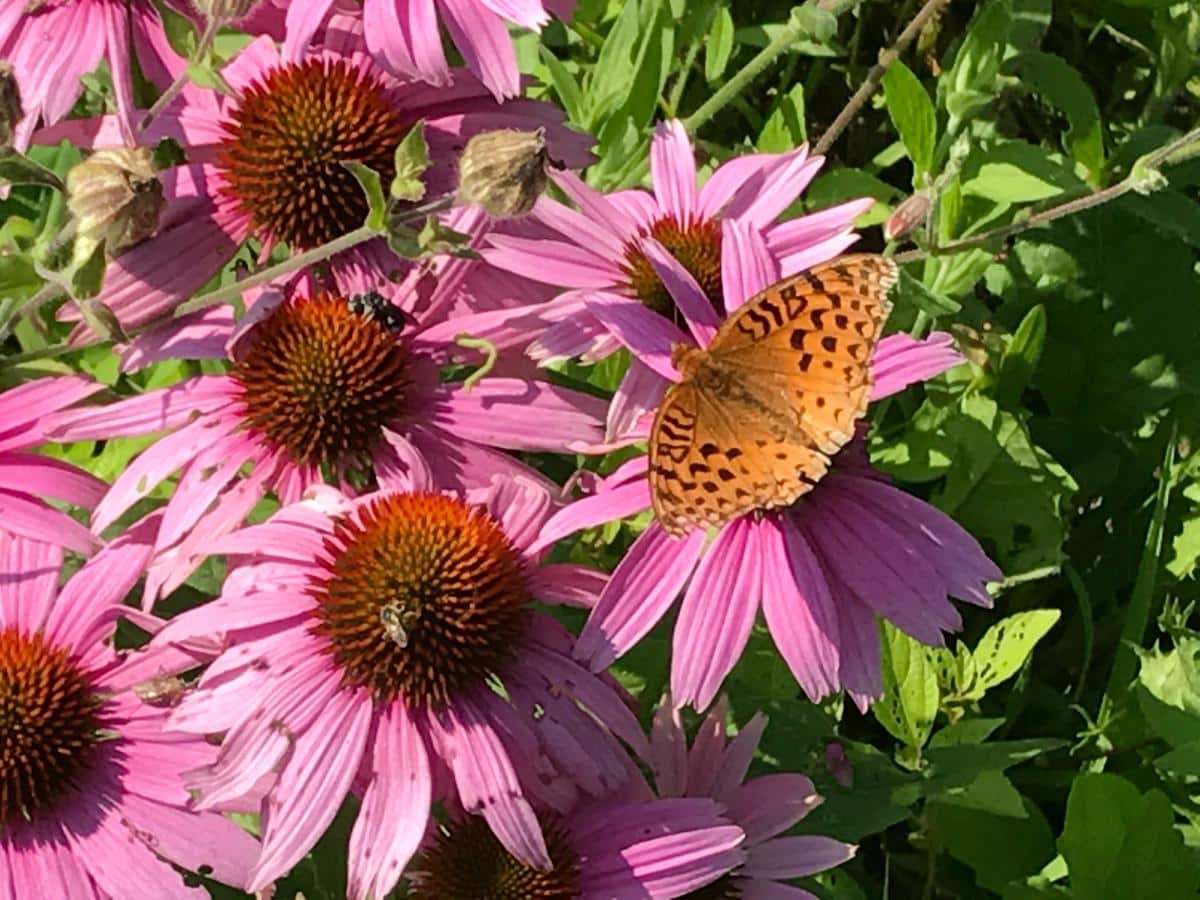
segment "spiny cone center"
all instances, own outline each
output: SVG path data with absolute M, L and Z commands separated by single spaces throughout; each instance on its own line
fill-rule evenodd
M 343 61 L 310 60 L 276 67 L 245 90 L 240 103 L 225 126 L 229 137 L 222 143 L 218 159 L 233 197 L 251 221 L 257 237 L 282 241 L 297 249 L 310 249 L 342 235 L 363 224 L 369 207 L 360 185 L 343 163 L 358 162 L 376 171 L 387 185 L 394 173 L 394 152 L 407 130 L 378 78 Z
M 538 871 L 520 862 L 505 850 L 482 818 L 475 817 L 455 825 L 439 835 L 437 842 L 425 853 L 410 893 L 411 900 L 574 900 L 578 895 L 578 864 L 563 827 L 553 822 L 543 823 L 543 831 L 553 868 L 546 872 Z
M 721 231 L 719 221 L 709 220 L 682 225 L 673 217 L 668 216 L 656 221 L 643 235 L 655 238 L 694 278 L 713 307 L 720 313 L 724 311 L 721 272 Z M 683 319 L 676 309 L 674 301 L 649 260 L 635 241 L 626 246 L 623 267 L 635 296 L 647 307 L 682 325 Z
M 48 645 L 40 634 L 27 635 L 10 628 L 0 631 L 0 833 L 6 824 L 31 819 L 77 786 L 80 773 L 86 768 L 98 728 L 95 713 L 99 702 L 86 676 L 64 650 Z
M 383 703 L 402 696 L 409 704 L 437 709 L 451 702 L 456 694 L 483 684 L 488 677 L 499 672 L 518 647 L 527 624 L 528 597 L 520 557 L 496 522 L 486 513 L 456 498 L 430 493 L 385 495 L 339 523 L 326 545 L 327 575 L 312 590 L 319 603 L 317 633 L 327 638 L 331 652 L 343 672 L 344 684 L 367 688 Z
M 340 470 L 353 467 L 365 468 L 385 426 L 404 414 L 408 383 L 406 369 L 408 355 L 395 330 L 379 317 L 353 311 L 351 301 L 337 294 L 324 294 L 309 298 L 294 297 L 272 313 L 254 332 L 254 343 L 230 375 L 243 386 L 242 397 L 246 426 L 263 434 L 275 446 L 286 449 L 298 464 L 326 464 Z

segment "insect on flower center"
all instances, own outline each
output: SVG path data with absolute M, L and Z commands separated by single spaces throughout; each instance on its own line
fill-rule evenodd
M 253 333 L 253 344 L 230 375 L 242 385 L 245 423 L 276 446 L 285 449 L 298 464 L 325 464 L 339 471 L 367 467 L 372 449 L 381 441 L 383 428 L 405 413 L 408 351 L 398 333 L 402 325 L 398 310 L 379 297 L 377 304 L 363 303 L 363 297 L 377 298 L 373 293 L 348 298 L 335 294 L 323 294 L 310 298 L 293 297 L 273 312 Z M 371 313 L 379 303 L 391 315 Z
M 527 623 L 528 597 L 520 558 L 498 524 L 484 512 L 456 498 L 430 493 L 390 495 L 376 500 L 340 522 L 326 545 L 326 574 L 311 588 L 319 603 L 316 633 L 325 637 L 347 685 L 366 687 L 383 703 L 402 696 L 409 704 L 436 709 L 449 703 L 458 692 L 478 686 L 502 669 L 519 644 Z
M 407 130 L 379 78 L 344 61 L 310 60 L 276 67 L 244 91 L 240 103 L 225 126 L 228 136 L 220 148 L 218 162 L 226 177 L 229 192 L 251 221 L 257 237 L 282 241 L 297 249 L 310 249 L 353 230 L 364 222 L 369 206 L 361 187 L 343 162 L 357 162 L 377 171 L 387 185 L 394 172 L 394 151 Z
M 669 216 L 658 220 L 642 235 L 654 238 L 692 275 L 709 301 L 718 312 L 723 312 L 721 268 L 721 232 L 719 220 L 708 220 L 681 225 L 675 218 Z M 634 295 L 647 307 L 682 325 L 683 321 L 668 290 L 659 278 L 653 266 L 636 242 L 630 242 L 626 247 L 623 267 Z
M 574 900 L 578 895 L 578 863 L 564 828 L 555 821 L 543 822 L 543 832 L 553 868 L 545 872 L 536 870 L 515 859 L 499 842 L 482 817 L 473 817 L 442 831 L 431 848 L 427 850 L 412 877 L 413 885 L 409 896 L 414 900 L 552 900 Z
M 48 645 L 40 634 L 28 635 L 11 628 L 0 630 L 0 834 L 8 823 L 31 819 L 78 786 L 78 778 L 88 764 L 91 749 L 97 738 L 96 709 L 100 703 L 87 678 L 65 650 Z

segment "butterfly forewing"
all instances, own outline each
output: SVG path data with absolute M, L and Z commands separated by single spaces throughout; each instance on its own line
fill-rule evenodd
M 872 386 L 869 362 L 890 307 L 886 294 L 896 279 L 895 265 L 882 257 L 855 254 L 783 280 L 752 298 L 722 325 L 686 380 L 671 389 L 660 405 L 650 439 L 650 483 L 655 514 L 669 533 L 682 534 L 699 525 L 720 525 L 748 511 L 788 506 L 814 486 L 825 473 L 831 458 L 853 435 L 856 420 L 864 414 Z

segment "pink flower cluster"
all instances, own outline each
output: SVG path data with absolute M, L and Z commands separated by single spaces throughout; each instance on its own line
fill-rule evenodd
M 764 287 L 844 252 L 865 199 L 781 221 L 823 164 L 805 151 L 738 157 L 702 178 L 683 126 L 663 122 L 651 143 L 651 188 L 598 193 L 573 171 L 590 162 L 590 143 L 547 104 L 524 99 L 505 22 L 536 30 L 572 4 L 534 0 L 383 0 L 229 4 L 250 41 L 220 69 L 221 91 L 188 83 L 148 125 L 133 96 L 133 70 L 164 90 L 185 68 L 165 36 L 162 15 L 203 27 L 190 4 L 49 0 L 0 10 L 0 55 L 13 61 L 26 115 L 15 130 L 18 147 L 67 139 L 89 149 L 177 143 L 180 162 L 160 174 L 166 203 L 156 233 L 109 259 L 98 301 L 135 337 L 116 347 L 123 377 L 114 390 L 83 376 L 41 377 L 0 392 L 0 898 L 204 897 L 205 878 L 268 896 L 353 798 L 358 808 L 346 851 L 350 899 L 384 898 L 404 879 L 410 897 L 490 897 L 493 878 L 537 896 L 608 898 L 712 896 L 811 897 L 789 882 L 846 862 L 855 848 L 828 837 L 784 835 L 822 799 L 799 773 L 747 778 L 766 720 L 757 715 L 730 740 L 721 688 L 746 647 L 760 611 L 780 654 L 812 701 L 845 690 L 862 709 L 881 694 L 879 619 L 933 646 L 962 624 L 951 597 L 984 606 L 999 572 L 965 530 L 870 466 L 865 427 L 812 492 L 794 505 L 674 539 L 651 520 L 645 444 L 653 413 L 674 380 L 673 345 L 705 346 L 726 316 Z M 261 265 L 341 239 L 363 220 L 367 203 L 342 161 L 366 162 L 386 175 L 396 143 L 419 121 L 429 144 L 426 197 L 452 196 L 462 146 L 481 131 L 543 129 L 562 202 L 543 195 L 526 217 L 499 220 L 466 205 L 441 213 L 443 225 L 468 236 L 471 254 L 403 260 L 377 237 L 242 296 L 176 319 L 171 314 L 246 252 Z M 634 699 L 609 672 L 677 604 L 668 694 L 646 734 Z M 885 337 L 873 357 L 874 400 L 894 394 L 961 362 L 947 335 Z M 566 560 L 571 534 L 631 518 L 637 535 L 612 572 Z M 84 75 L 106 59 L 116 111 L 94 119 L 67 119 Z M 620 353 L 624 375 L 608 397 L 577 381 L 583 366 Z M 83 471 L 85 441 L 128 459 L 108 482 Z M 79 345 L 96 339 L 69 304 L 58 311 Z M 678 710 L 709 710 L 690 748 Z M 623 462 L 603 478 L 584 459 L 618 451 Z M 179 378 L 150 388 L 140 374 L 160 363 Z M 439 25 L 449 33 L 467 68 L 448 66 Z M 579 635 L 562 624 L 586 616 Z

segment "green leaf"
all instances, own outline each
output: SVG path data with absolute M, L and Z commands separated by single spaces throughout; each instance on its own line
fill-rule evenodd
M 1041 356 L 1046 336 L 1046 314 L 1044 305 L 1037 305 L 1026 314 L 1013 336 L 1001 359 L 999 367 L 997 398 L 1002 405 L 1010 408 L 1019 407 L 1021 395 L 1030 382 Z
M 900 61 L 896 61 L 887 70 L 883 78 L 885 100 L 889 115 L 914 166 L 914 185 L 918 182 L 917 175 L 926 175 L 933 171 L 934 163 L 934 150 L 937 139 L 936 115 L 932 101 L 921 82 L 913 72 Z
M 1037 644 L 1059 620 L 1061 613 L 1057 609 L 1028 610 L 1014 614 L 989 627 L 972 653 L 976 668 L 976 681 L 985 691 L 1011 678 L 1020 669 Z
M 804 197 L 806 208 L 810 210 L 819 210 L 847 200 L 868 196 L 879 201 L 869 210 L 856 219 L 856 227 L 862 228 L 881 223 L 889 216 L 890 210 L 887 204 L 899 196 L 900 192 L 894 187 L 874 176 L 858 169 L 842 168 L 823 173 L 809 186 Z
M 585 121 L 583 93 L 576 79 L 562 62 L 545 45 L 539 45 L 539 55 L 549 74 L 551 83 L 563 107 L 566 111 L 571 121 L 582 125 Z
M 803 144 L 807 138 L 805 119 L 804 88 L 802 84 L 795 84 L 790 91 L 778 98 L 771 113 L 761 131 L 756 144 L 758 150 L 767 153 L 778 153 L 788 151 Z
M 389 189 L 390 196 L 397 200 L 407 202 L 417 202 L 424 197 L 426 189 L 423 177 L 430 164 L 428 148 L 424 135 L 424 122 L 419 122 L 410 128 L 395 150 L 394 157 L 395 174 Z M 371 198 L 370 190 L 364 186 Z
M 1010 881 L 1035 874 L 1055 856 L 1054 837 L 1045 817 L 1031 801 L 1017 794 L 1022 814 L 1018 816 L 1005 815 L 943 802 L 931 802 L 927 808 L 930 834 L 936 845 L 974 869 L 979 885 L 999 893 Z M 980 780 L 993 781 L 997 778 L 1007 780 L 997 773 L 988 773 Z M 997 837 L 1003 834 L 1003 851 L 997 852 Z
M 364 223 L 368 228 L 382 233 L 386 225 L 386 203 L 380 176 L 377 172 L 360 163 L 354 162 L 343 162 L 342 165 L 349 170 L 361 186 L 368 201 L 368 213 Z
M 69 275 L 71 295 L 77 299 L 92 298 L 101 292 L 107 262 L 104 241 L 86 241 L 81 237 L 76 239 L 74 251 L 75 255 Z M 88 322 L 102 337 L 108 329 L 103 322 L 98 322 L 99 328 Z M 88 313 L 84 311 L 84 318 L 88 319 Z
M 906 269 L 902 269 L 900 274 L 899 289 L 900 296 L 911 301 L 917 308 L 934 318 L 955 314 L 962 308 L 960 304 L 945 295 L 926 286 L 923 282 L 909 274 Z
M 640 15 L 639 0 L 630 0 L 622 6 L 621 11 L 604 41 L 597 63 L 592 70 L 587 92 L 589 117 L 588 130 L 595 131 L 598 124 L 613 110 L 621 106 L 630 91 L 637 59 L 638 38 L 640 29 Z
M 1174 824 L 1174 817 L 1168 797 L 1154 789 L 1142 795 L 1134 785 L 1119 776 L 1107 773 L 1078 775 L 1068 798 L 1065 826 L 1058 843 L 1068 867 L 1072 896 L 1077 900 L 1109 900 L 1117 897 L 1130 900 L 1175 900 L 1193 895 L 1200 882 L 1200 873 Z
M 1153 733 L 1161 737 L 1175 748 L 1200 740 L 1200 666 L 1197 661 L 1200 656 L 1200 638 L 1187 637 L 1180 639 L 1175 649 L 1166 652 L 1156 649 L 1138 649 L 1137 654 L 1140 661 L 1137 698 L 1141 709 Z
M 734 44 L 734 23 L 727 7 L 721 6 L 716 10 L 705 46 L 705 78 L 710 83 L 716 82 L 724 72 L 730 58 Z
M 953 134 L 957 129 L 958 121 L 991 102 L 994 96 L 993 87 L 1004 51 L 1011 18 L 1011 8 L 1008 0 L 989 0 L 975 15 L 949 69 L 939 80 L 939 93 L 944 94 L 944 105 L 951 115 L 949 129 Z
M 50 187 L 59 192 L 65 192 L 65 187 L 57 175 L 46 167 L 10 148 L 0 148 L 0 183 L 36 185 Z
M 1105 161 L 1100 113 L 1092 90 L 1077 71 L 1059 56 L 1031 49 L 1005 62 L 1004 71 L 1017 77 L 1022 86 L 1041 96 L 1064 115 L 1068 124 L 1064 142 L 1068 153 L 1086 167 L 1093 179 L 1099 177 Z
M 884 694 L 872 707 L 873 713 L 882 726 L 908 747 L 919 751 L 928 738 L 938 709 L 939 693 L 936 672 L 927 647 L 885 621 L 881 628 L 882 667 L 884 685 Z
M 1023 203 L 1041 200 L 1061 194 L 1064 190 L 1081 188 L 1084 183 L 1053 159 L 1046 149 L 1019 141 L 1008 141 L 971 155 L 963 165 L 962 188 L 964 194 L 982 197 L 998 203 Z

